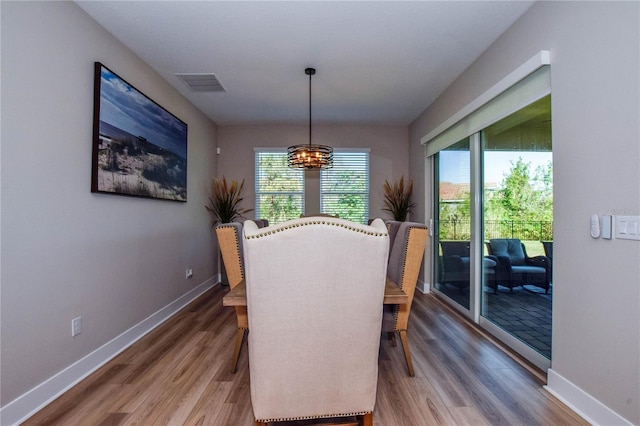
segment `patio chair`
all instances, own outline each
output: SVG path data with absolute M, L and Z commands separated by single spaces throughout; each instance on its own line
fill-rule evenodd
M 443 266 L 442 283 L 446 283 L 456 286 L 461 292 L 470 285 L 470 241 L 440 241 L 440 245 L 442 252 Z M 484 285 L 491 287 L 496 293 L 495 270 L 497 263 L 495 256 L 484 256 L 483 261 Z
M 551 277 L 550 279 L 552 282 L 553 278 L 553 241 L 541 241 L 542 244 L 544 249 L 545 255 L 549 258 L 550 264 L 550 271 Z
M 496 283 L 508 287 L 512 292 L 514 287 L 528 285 L 533 285 L 544 289 L 546 294 L 549 290 L 551 279 L 551 262 L 548 257 L 544 256 L 529 257 L 526 252 L 526 248 L 519 239 L 491 239 L 487 244 L 488 249 L 490 254 L 496 257 L 498 261 L 496 273 Z
M 362 424 L 371 425 L 376 398 L 378 370 L 378 361 L 387 261 L 389 247 L 386 227 L 381 220 L 374 221 L 371 226 L 354 223 L 343 219 L 310 217 L 297 219 L 262 229 L 249 222 L 245 223 L 243 244 L 245 257 L 247 304 L 250 331 L 248 340 L 251 399 L 257 426 L 276 421 L 359 416 Z

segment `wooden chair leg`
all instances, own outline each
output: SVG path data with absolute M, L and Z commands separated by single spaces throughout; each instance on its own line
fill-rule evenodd
M 239 328 L 236 335 L 236 339 L 232 361 L 231 372 L 232 374 L 236 372 L 237 366 L 238 361 L 245 334 L 247 330 L 243 328 Z
M 360 424 L 363 426 L 373 426 L 373 413 L 368 413 L 358 417 L 360 417 Z
M 391 339 L 391 343 L 393 347 L 396 347 L 397 343 L 396 342 L 395 332 L 388 332 L 388 337 L 390 341 Z
M 412 378 L 414 375 L 414 368 L 413 368 L 411 356 L 409 346 L 408 338 L 406 332 L 406 330 L 401 330 L 403 331 L 399 331 L 401 341 L 407 365 L 409 372 L 409 374 Z

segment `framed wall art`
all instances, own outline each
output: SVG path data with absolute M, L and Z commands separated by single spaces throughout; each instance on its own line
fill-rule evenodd
M 187 124 L 153 101 L 99 62 L 95 62 L 95 69 L 92 180 L 91 187 L 92 192 L 160 199 L 187 202 Z

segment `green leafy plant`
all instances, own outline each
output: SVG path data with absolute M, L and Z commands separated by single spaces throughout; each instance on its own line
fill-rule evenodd
M 404 177 L 403 175 L 397 183 L 391 184 L 386 180 L 384 186 L 384 206 L 383 210 L 390 212 L 394 220 L 401 221 L 406 221 L 408 215 L 415 204 L 411 202 L 411 196 L 413 183 L 410 179 L 405 187 Z
M 253 211 L 253 209 L 243 209 L 239 206 L 243 199 L 241 195 L 244 184 L 244 178 L 240 183 L 232 179 L 229 186 L 224 176 L 220 179 L 213 177 L 211 187 L 211 195 L 209 198 L 209 202 L 205 207 L 213 216 L 211 225 L 212 229 L 217 223 L 229 223 L 249 212 Z

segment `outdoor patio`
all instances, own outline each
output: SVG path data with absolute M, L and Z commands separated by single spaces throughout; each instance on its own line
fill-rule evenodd
M 493 289 L 487 287 L 484 292 L 484 299 L 482 303 L 484 317 L 520 339 L 546 357 L 551 359 L 552 311 L 552 285 L 547 295 L 540 288 L 527 285 L 513 288 L 513 293 L 508 288 L 499 286 L 496 294 L 493 293 Z M 469 307 L 469 295 L 468 288 L 461 292 L 458 287 L 447 285 L 437 284 L 436 288 L 453 300 L 463 306 Z

